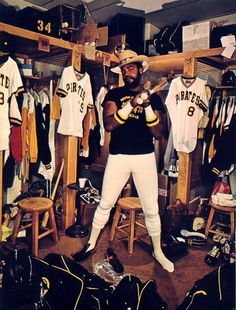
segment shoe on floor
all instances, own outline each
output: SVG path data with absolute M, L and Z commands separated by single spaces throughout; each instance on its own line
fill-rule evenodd
M 212 250 L 206 255 L 205 259 L 205 263 L 209 264 L 208 265 L 212 267 L 216 265 L 218 262 L 221 255 L 221 251 L 220 246 L 216 245 L 212 248 Z
M 90 245 L 89 242 L 87 245 L 86 243 L 82 250 L 76 252 L 71 254 L 72 258 L 77 262 L 80 262 L 85 260 L 96 251 L 95 248 L 90 250 L 88 250 L 88 249 Z
M 110 265 L 113 267 L 114 271 L 118 274 L 122 274 L 124 272 L 124 268 L 120 261 L 118 259 L 116 254 L 114 253 L 112 248 L 108 248 L 105 256 L 108 260 Z
M 228 239 L 222 239 L 218 242 L 220 242 L 221 258 L 223 262 L 223 263 L 227 264 L 230 263 L 230 256 L 231 248 L 230 243 Z

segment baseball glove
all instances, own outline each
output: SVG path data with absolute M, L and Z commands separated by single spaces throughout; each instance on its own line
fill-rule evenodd
M 202 233 L 184 230 L 181 230 L 181 234 L 184 238 L 185 237 L 186 242 L 189 246 L 196 247 L 200 247 L 204 246 L 207 242 L 207 237 Z
M 206 236 L 202 234 L 204 236 L 196 235 L 191 235 L 186 237 L 186 241 L 189 246 L 196 247 L 200 247 L 204 246 L 207 242 L 207 240 Z

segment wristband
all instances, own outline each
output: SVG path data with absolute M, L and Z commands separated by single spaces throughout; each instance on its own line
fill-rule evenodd
M 127 104 L 125 106 L 118 110 L 116 112 L 114 115 L 115 120 L 120 124 L 124 124 L 126 120 L 127 120 L 129 115 L 133 109 L 133 108 L 130 102 L 127 102 Z
M 143 110 L 145 110 L 146 122 L 146 123 L 148 127 L 152 127 L 158 124 L 159 123 L 159 119 L 155 114 L 151 106 L 150 105 L 148 106 Z

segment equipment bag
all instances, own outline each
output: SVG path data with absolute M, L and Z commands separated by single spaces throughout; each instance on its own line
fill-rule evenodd
M 178 199 L 177 200 L 166 208 L 162 221 L 162 229 L 163 233 L 170 234 L 174 234 L 179 232 L 181 228 L 183 228 L 184 225 L 187 220 L 188 216 L 188 207 L 184 204 Z
M 219 267 L 206 275 L 202 278 L 194 283 L 194 286 L 188 291 L 184 300 L 177 308 L 177 310 L 197 310 L 201 309 L 214 310 L 230 310 L 235 309 L 235 263 L 231 263 Z
M 122 279 L 114 290 L 111 302 L 111 308 L 109 309 L 116 310 L 147 310 L 145 309 L 152 310 L 156 310 L 167 309 L 167 303 L 162 299 L 157 290 L 156 282 L 154 280 L 150 280 L 144 283 L 136 276 L 132 275 L 127 275 Z
M 114 288 L 98 276 L 90 273 L 84 268 L 73 260 L 65 256 L 53 253 L 48 255 L 43 259 L 32 257 L 25 251 L 20 250 L 10 253 L 6 260 L 6 263 L 3 272 L 3 276 L 2 285 L 4 301 L 5 305 L 10 309 L 14 309 L 22 306 L 30 309 L 55 310 L 61 309 L 76 310 L 76 309 L 83 310 L 97 310 L 102 309 L 106 310 L 110 309 L 109 300 Z

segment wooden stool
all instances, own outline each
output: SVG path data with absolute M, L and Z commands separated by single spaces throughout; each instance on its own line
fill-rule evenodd
M 16 217 L 11 239 L 13 244 L 15 245 L 18 232 L 27 228 L 32 227 L 32 256 L 38 256 L 38 241 L 42 238 L 49 234 L 52 234 L 54 242 L 58 244 L 58 237 L 56 224 L 53 207 L 53 201 L 50 199 L 42 197 L 29 197 L 22 200 L 18 202 L 18 211 Z M 48 210 L 49 216 L 49 220 L 51 228 L 43 227 L 39 227 L 39 214 L 47 212 Z M 22 226 L 21 224 L 22 216 L 27 213 L 32 213 L 32 222 L 28 224 Z M 45 231 L 39 234 L 39 228 Z
M 135 225 L 137 225 L 143 228 L 146 226 L 136 220 L 136 212 L 140 212 L 142 209 L 140 199 L 137 197 L 123 197 L 118 200 L 116 210 L 113 221 L 110 234 L 110 241 L 114 241 L 115 237 L 117 230 L 118 230 L 128 235 L 128 250 L 129 254 L 132 254 L 134 250 L 134 240 L 136 240 L 135 235 Z M 121 224 L 119 225 L 120 218 L 123 210 L 129 213 L 129 223 L 127 224 Z M 129 227 L 129 231 L 124 230 L 125 227 Z
M 219 235 L 226 236 L 230 238 L 230 240 L 233 240 L 234 236 L 235 228 L 235 213 L 236 207 L 231 207 L 218 205 L 213 203 L 212 200 L 210 200 L 209 205 L 211 209 L 210 210 L 209 216 L 207 222 L 207 224 L 205 230 L 205 234 L 208 238 L 208 234 L 211 233 Z M 214 224 L 214 217 L 216 213 L 220 214 L 224 214 L 229 215 L 230 219 L 230 223 L 229 227 L 230 229 L 230 233 L 227 233 L 213 229 L 214 225 L 224 226 L 228 227 L 229 226 L 223 223 L 219 223 Z

